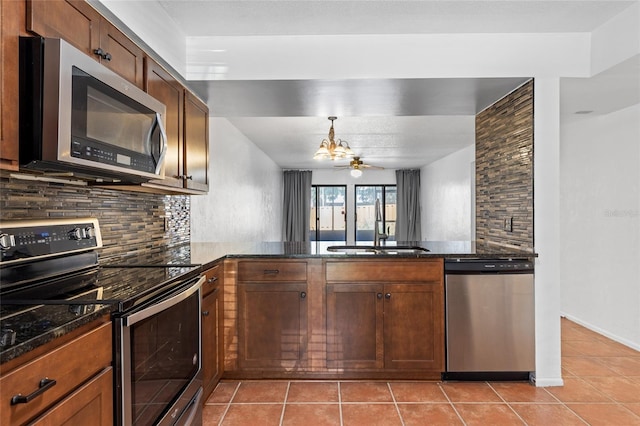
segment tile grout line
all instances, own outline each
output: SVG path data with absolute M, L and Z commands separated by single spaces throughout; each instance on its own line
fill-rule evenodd
M 290 389 L 291 381 L 288 381 L 283 403 L 283 405 L 281 413 L 279 425 L 282 426 L 283 424 L 286 407 L 287 402 L 288 398 L 289 391 Z
M 392 398 L 396 411 L 400 419 L 402 426 L 405 426 L 405 423 L 401 413 L 396 399 L 392 389 L 391 384 L 390 382 L 386 382 L 387 386 Z
M 490 382 L 485 382 L 494 392 L 509 408 L 523 423 L 525 425 L 527 425 L 527 423 L 511 405 L 510 403 L 506 401 L 502 395 L 492 386 Z
M 235 397 L 240 387 L 242 382 L 238 382 L 234 391 L 231 397 L 226 405 L 227 405 L 223 413 L 222 414 L 218 423 L 219 426 L 222 425 L 223 421 L 231 406 L 231 403 Z
M 343 417 L 342 405 L 341 388 L 340 381 L 337 381 L 338 393 L 339 416 L 340 420 L 340 426 L 344 426 Z
M 446 392 L 442 387 L 442 383 L 438 383 L 438 386 L 451 406 L 458 417 L 464 426 L 466 426 L 467 425 L 465 421 L 461 415 L 458 411 Z

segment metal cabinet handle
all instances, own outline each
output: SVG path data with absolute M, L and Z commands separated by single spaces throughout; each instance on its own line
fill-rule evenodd
M 29 402 L 52 387 L 57 383 L 55 379 L 42 378 L 39 383 L 39 388 L 30 394 L 26 396 L 20 394 L 16 395 L 11 398 L 11 405 L 15 405 L 19 404 L 28 403 Z
M 386 293 L 385 296 L 386 299 L 390 299 L 391 298 L 391 294 L 390 293 Z
M 109 61 L 113 58 L 112 57 L 110 53 L 106 52 L 101 48 L 98 48 L 93 50 L 93 52 L 104 60 Z
M 202 316 L 209 316 L 209 311 L 202 311 Z
M 268 269 L 270 270 L 265 270 L 263 271 L 264 275 L 274 275 L 279 274 L 279 270 L 277 269 Z
M 301 299 L 305 299 L 307 295 L 306 292 L 301 292 L 300 295 Z
M 207 282 L 208 283 L 213 283 L 218 280 L 218 277 L 216 276 L 213 277 L 208 279 Z
M 377 299 L 382 299 L 383 296 L 382 293 L 377 293 Z

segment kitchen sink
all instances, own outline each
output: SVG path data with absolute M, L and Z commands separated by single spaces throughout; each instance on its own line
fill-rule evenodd
M 348 254 L 368 254 L 399 255 L 404 254 L 411 255 L 415 255 L 429 252 L 429 250 L 425 248 L 417 246 L 379 246 L 347 245 L 342 245 L 338 246 L 331 246 L 327 247 L 327 251 Z

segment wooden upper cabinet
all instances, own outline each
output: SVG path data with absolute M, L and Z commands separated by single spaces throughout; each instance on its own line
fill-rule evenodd
M 27 29 L 43 37 L 61 38 L 101 63 L 137 86 L 143 89 L 144 77 L 143 62 L 144 52 L 133 42 L 87 3 L 81 0 L 27 0 Z
M 165 179 L 151 182 L 158 184 L 179 188 L 183 188 L 183 180 L 179 177 L 183 175 L 183 136 L 184 88 L 177 80 L 162 67 L 147 56 L 145 60 L 145 91 L 164 104 L 166 108 L 166 113 L 163 119 L 167 135 L 168 149 L 165 159 Z
M 138 87 L 143 89 L 144 79 L 143 59 L 145 56 L 144 52 L 132 41 L 109 22 L 103 19 L 100 23 L 100 44 L 98 48 L 103 50 L 101 61 L 103 64 Z
M 18 128 L 19 119 L 18 115 L 19 103 L 19 76 L 18 69 L 19 49 L 18 44 L 19 36 L 24 30 L 25 7 L 23 2 L 15 1 L 0 1 L 0 26 L 1 30 L 0 49 L 0 87 L 2 88 L 0 98 L 0 169 L 18 170 L 19 135 Z
M 184 175 L 185 187 L 193 190 L 208 191 L 209 178 L 208 175 L 208 165 L 209 161 L 208 150 L 209 143 L 208 132 L 208 107 L 195 96 L 186 90 L 185 103 L 185 112 L 184 135 L 185 140 L 184 161 Z

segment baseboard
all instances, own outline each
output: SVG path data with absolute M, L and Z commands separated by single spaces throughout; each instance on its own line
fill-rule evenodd
M 537 376 L 533 382 L 534 383 L 536 387 L 554 387 L 563 386 L 564 384 L 563 379 L 561 378 L 537 378 Z
M 561 316 L 586 328 L 624 345 L 640 352 L 640 344 L 633 342 L 602 329 L 587 322 L 583 321 L 578 318 L 572 316 L 561 312 Z

